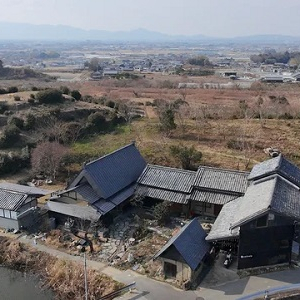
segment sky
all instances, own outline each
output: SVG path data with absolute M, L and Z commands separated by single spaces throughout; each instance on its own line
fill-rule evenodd
M 65 25 L 86 29 L 94 29 L 114 31 L 124 30 L 126 31 L 141 28 L 174 35 L 182 34 L 187 35 L 201 34 L 216 37 L 228 37 L 245 36 L 259 34 L 276 34 L 300 36 L 300 0 L 294 0 L 164 0 L 153 0 L 149 1 L 141 0 L 0 0 L 0 22 L 15 22 L 19 23 Z

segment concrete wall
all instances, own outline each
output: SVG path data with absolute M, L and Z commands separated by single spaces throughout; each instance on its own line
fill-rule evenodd
M 19 229 L 19 224 L 18 220 L 11 219 L 5 218 L 0 217 L 0 228 L 9 229 Z

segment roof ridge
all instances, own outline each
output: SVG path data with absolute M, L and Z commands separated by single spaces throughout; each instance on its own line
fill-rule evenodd
M 279 177 L 275 175 L 274 180 L 273 186 L 271 194 L 269 201 L 269 206 L 267 207 L 271 208 L 273 204 L 273 202 L 275 191 L 278 181 Z
M 188 170 L 184 169 L 171 167 L 159 165 L 149 164 L 147 164 L 146 168 L 150 167 L 160 169 L 166 169 L 175 170 L 179 172 L 186 173 L 196 174 L 198 172 L 196 171 Z
M 225 172 L 230 172 L 241 173 L 247 175 L 251 174 L 250 173 L 249 171 L 244 171 L 232 169 L 221 168 L 208 166 L 202 165 L 199 166 L 197 171 L 201 168 L 207 169 L 211 169 Z
M 284 158 L 282 154 L 280 152 L 279 157 L 279 161 L 277 167 L 275 169 L 276 171 L 280 170 L 283 160 L 289 161 L 285 158 Z
M 131 146 L 135 146 L 135 142 L 133 142 L 129 144 L 115 150 L 114 151 L 104 155 L 99 158 L 96 159 L 89 162 L 84 165 L 83 169 L 85 169 L 85 167 L 90 165 L 103 159 L 107 157 L 111 156 L 120 151 Z
M 12 193 L 12 194 L 16 194 L 25 196 L 30 194 L 29 192 L 29 194 L 24 192 L 16 191 L 15 191 L 8 189 L 0 187 L 0 191 L 1 190 Z

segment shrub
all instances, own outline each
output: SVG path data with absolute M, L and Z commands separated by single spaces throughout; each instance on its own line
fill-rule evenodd
M 20 96 L 14 96 L 14 100 L 16 101 L 20 101 L 21 100 Z
M 202 157 L 202 153 L 194 148 L 194 146 L 190 147 L 184 146 L 178 146 L 172 145 L 174 146 L 170 146 L 170 151 L 171 155 L 178 159 L 180 162 L 183 169 L 197 169 L 198 165 L 195 168 L 194 164 L 200 163 L 200 161 Z
M 39 103 L 50 104 L 54 104 L 63 102 L 63 99 L 62 92 L 56 89 L 46 89 L 48 90 L 38 92 L 36 95 L 36 99 L 37 99 Z
M 27 101 L 28 103 L 33 104 L 35 103 L 35 99 L 33 98 L 28 98 Z
M 14 93 L 18 92 L 18 88 L 16 86 L 12 86 L 8 88 L 7 92 L 10 93 Z
M 8 125 L 13 125 L 20 129 L 22 129 L 24 126 L 24 120 L 20 118 L 14 116 L 12 117 L 8 120 Z
M 60 91 L 64 94 L 69 95 L 70 93 L 70 89 L 66 86 L 60 86 Z
M 36 119 L 34 115 L 32 114 L 28 114 L 26 118 L 24 126 L 26 130 L 30 130 L 34 129 L 36 123 Z
M 9 108 L 7 104 L 3 103 L 1 104 L 0 105 L 0 114 L 2 114 L 6 112 Z
M 285 113 L 278 116 L 278 119 L 285 119 L 286 120 L 295 118 L 288 112 L 285 112 Z
M 72 90 L 71 92 L 71 96 L 76 100 L 80 100 L 82 97 L 81 93 L 77 90 Z
M 5 154 L 1 153 L 0 156 L 0 175 L 10 174 L 14 174 L 20 171 L 20 169 L 26 168 L 30 166 L 30 161 L 29 154 L 22 150 L 22 154 Z
M 164 225 L 169 222 L 170 218 L 170 211 L 171 203 L 167 201 L 165 201 L 155 205 L 155 206 L 153 211 L 154 217 L 158 222 L 158 224 L 163 225 Z
M 114 101 L 110 100 L 109 100 L 104 104 L 107 106 L 111 108 L 115 108 L 116 104 Z
M 90 114 L 88 118 L 88 122 L 97 132 L 101 131 L 105 131 L 103 130 L 107 129 L 107 123 L 105 118 L 102 113 L 98 112 L 97 112 Z
M 80 134 L 82 129 L 82 125 L 78 122 L 70 122 L 65 124 L 64 125 L 62 129 L 63 129 L 61 133 L 61 141 L 65 144 L 67 144 L 75 142 L 80 136 Z
M 30 89 L 33 91 L 38 91 L 39 89 L 35 86 L 34 86 Z
M 18 127 L 14 125 L 7 125 L 4 129 L 1 137 L 0 138 L 0 147 L 4 148 L 8 148 L 14 145 L 19 139 L 20 131 Z
M 94 99 L 91 95 L 86 95 L 82 97 L 82 101 L 90 103 L 92 103 Z
M 35 99 L 35 94 L 30 94 L 30 98 Z
M 6 94 L 7 92 L 5 89 L 1 88 L 0 89 L 0 94 Z

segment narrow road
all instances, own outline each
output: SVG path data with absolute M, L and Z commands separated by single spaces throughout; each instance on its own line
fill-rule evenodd
M 243 278 L 221 285 L 209 288 L 200 288 L 195 291 L 182 291 L 168 284 L 154 280 L 130 270 L 122 271 L 97 261 L 87 260 L 88 267 L 101 272 L 124 284 L 129 284 L 136 281 L 136 289 L 132 292 L 116 298 L 120 300 L 207 300 L 235 300 L 239 298 L 259 291 L 263 291 L 278 287 L 287 286 L 291 284 L 300 284 L 300 268 L 296 268 L 292 270 L 287 270 Z M 40 250 L 62 259 L 74 261 L 83 264 L 83 257 L 79 256 L 74 256 L 58 250 L 50 248 L 44 245 L 40 244 L 35 245 L 32 238 L 20 237 L 20 241 Z

